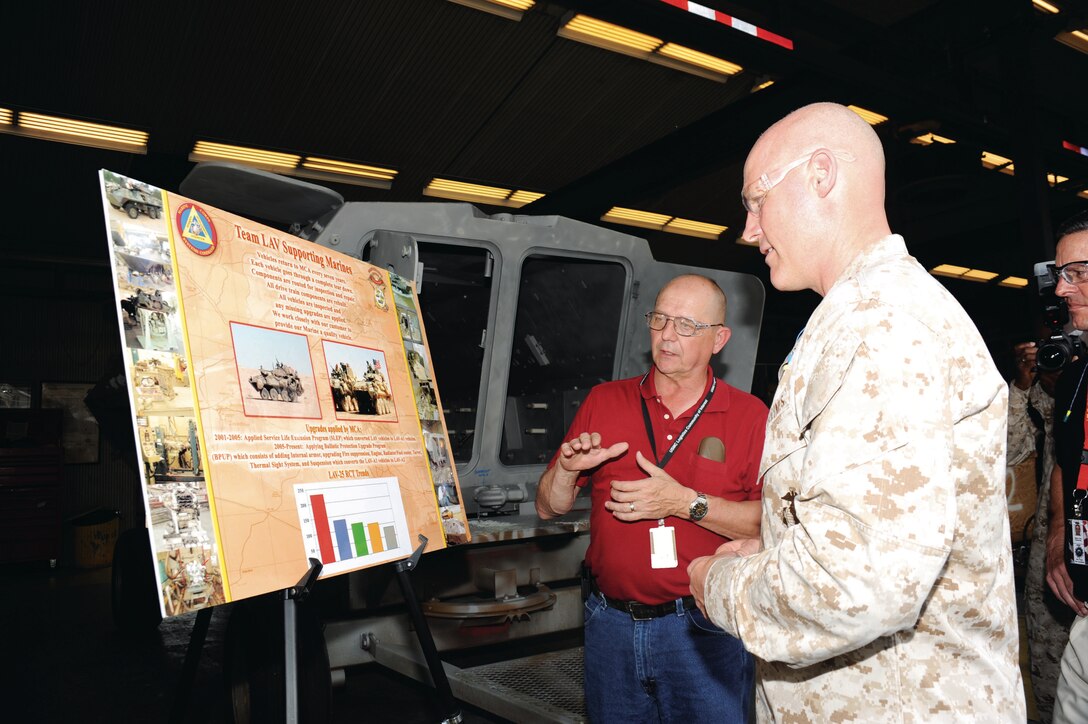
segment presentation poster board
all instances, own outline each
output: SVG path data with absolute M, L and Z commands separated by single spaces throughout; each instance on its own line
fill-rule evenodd
M 415 289 L 408 281 L 381 269 L 250 220 L 104 170 L 101 179 L 119 322 L 142 472 L 144 497 L 163 615 L 169 616 L 294 586 L 308 569 L 310 557 L 322 561 L 322 578 L 405 558 L 414 551 L 420 534 L 428 538 L 427 553 L 468 539 L 468 528 Z

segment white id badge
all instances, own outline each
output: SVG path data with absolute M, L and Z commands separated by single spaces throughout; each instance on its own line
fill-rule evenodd
M 669 568 L 675 568 L 678 564 L 674 527 L 658 526 L 650 529 L 650 553 L 651 565 L 652 569 Z
M 1088 565 L 1085 550 L 1088 545 L 1088 521 L 1078 520 L 1068 520 L 1071 527 L 1071 550 L 1068 559 L 1069 563 L 1077 565 Z

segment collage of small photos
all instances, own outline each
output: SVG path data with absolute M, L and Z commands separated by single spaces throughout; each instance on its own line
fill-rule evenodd
M 428 360 L 417 309 L 409 282 L 401 276 L 391 273 L 390 277 L 401 336 L 403 340 L 414 397 L 422 429 L 425 447 L 438 502 L 444 531 L 450 543 L 467 542 L 467 532 L 463 521 L 452 459 L 443 432 L 441 412 L 434 382 L 429 371 L 432 367 Z
M 125 341 L 127 371 L 130 376 L 137 423 L 137 436 L 142 458 L 161 594 L 168 617 L 226 602 L 201 458 L 191 378 L 187 367 L 167 229 L 163 214 L 163 194 L 155 188 L 104 170 L 103 189 L 112 246 L 112 267 L 120 300 L 118 313 Z

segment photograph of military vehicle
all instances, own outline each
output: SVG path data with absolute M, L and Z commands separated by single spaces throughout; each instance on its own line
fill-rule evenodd
M 106 195 L 111 206 L 126 213 L 132 219 L 137 219 L 141 212 L 153 219 L 157 219 L 161 217 L 163 207 L 160 192 L 156 189 L 132 180 L 127 180 L 123 183 L 106 181 Z
M 249 378 L 249 382 L 260 395 L 261 399 L 293 402 L 297 402 L 305 392 L 298 374 L 294 368 L 277 361 L 274 367 L 270 371 L 259 367 L 259 372 Z
M 384 371 L 386 367 L 384 353 L 377 350 L 329 342 L 324 342 L 326 359 L 336 360 L 329 369 L 329 383 L 335 411 L 346 415 L 385 416 L 396 415 L 390 386 Z
M 230 325 L 237 375 L 232 381 L 242 402 L 246 416 L 317 419 L 321 417 L 321 399 L 314 392 L 317 388 L 306 335 L 231 321 Z M 228 385 L 228 377 L 218 382 Z

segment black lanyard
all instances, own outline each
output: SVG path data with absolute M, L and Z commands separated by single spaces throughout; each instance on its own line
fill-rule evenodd
M 640 396 L 640 400 L 646 430 L 653 455 L 658 467 L 664 468 L 680 445 L 694 426 L 709 403 L 716 389 L 716 378 L 712 378 L 710 388 L 696 411 L 689 422 L 678 436 L 662 458 L 658 462 L 655 440 L 651 421 L 645 399 Z

